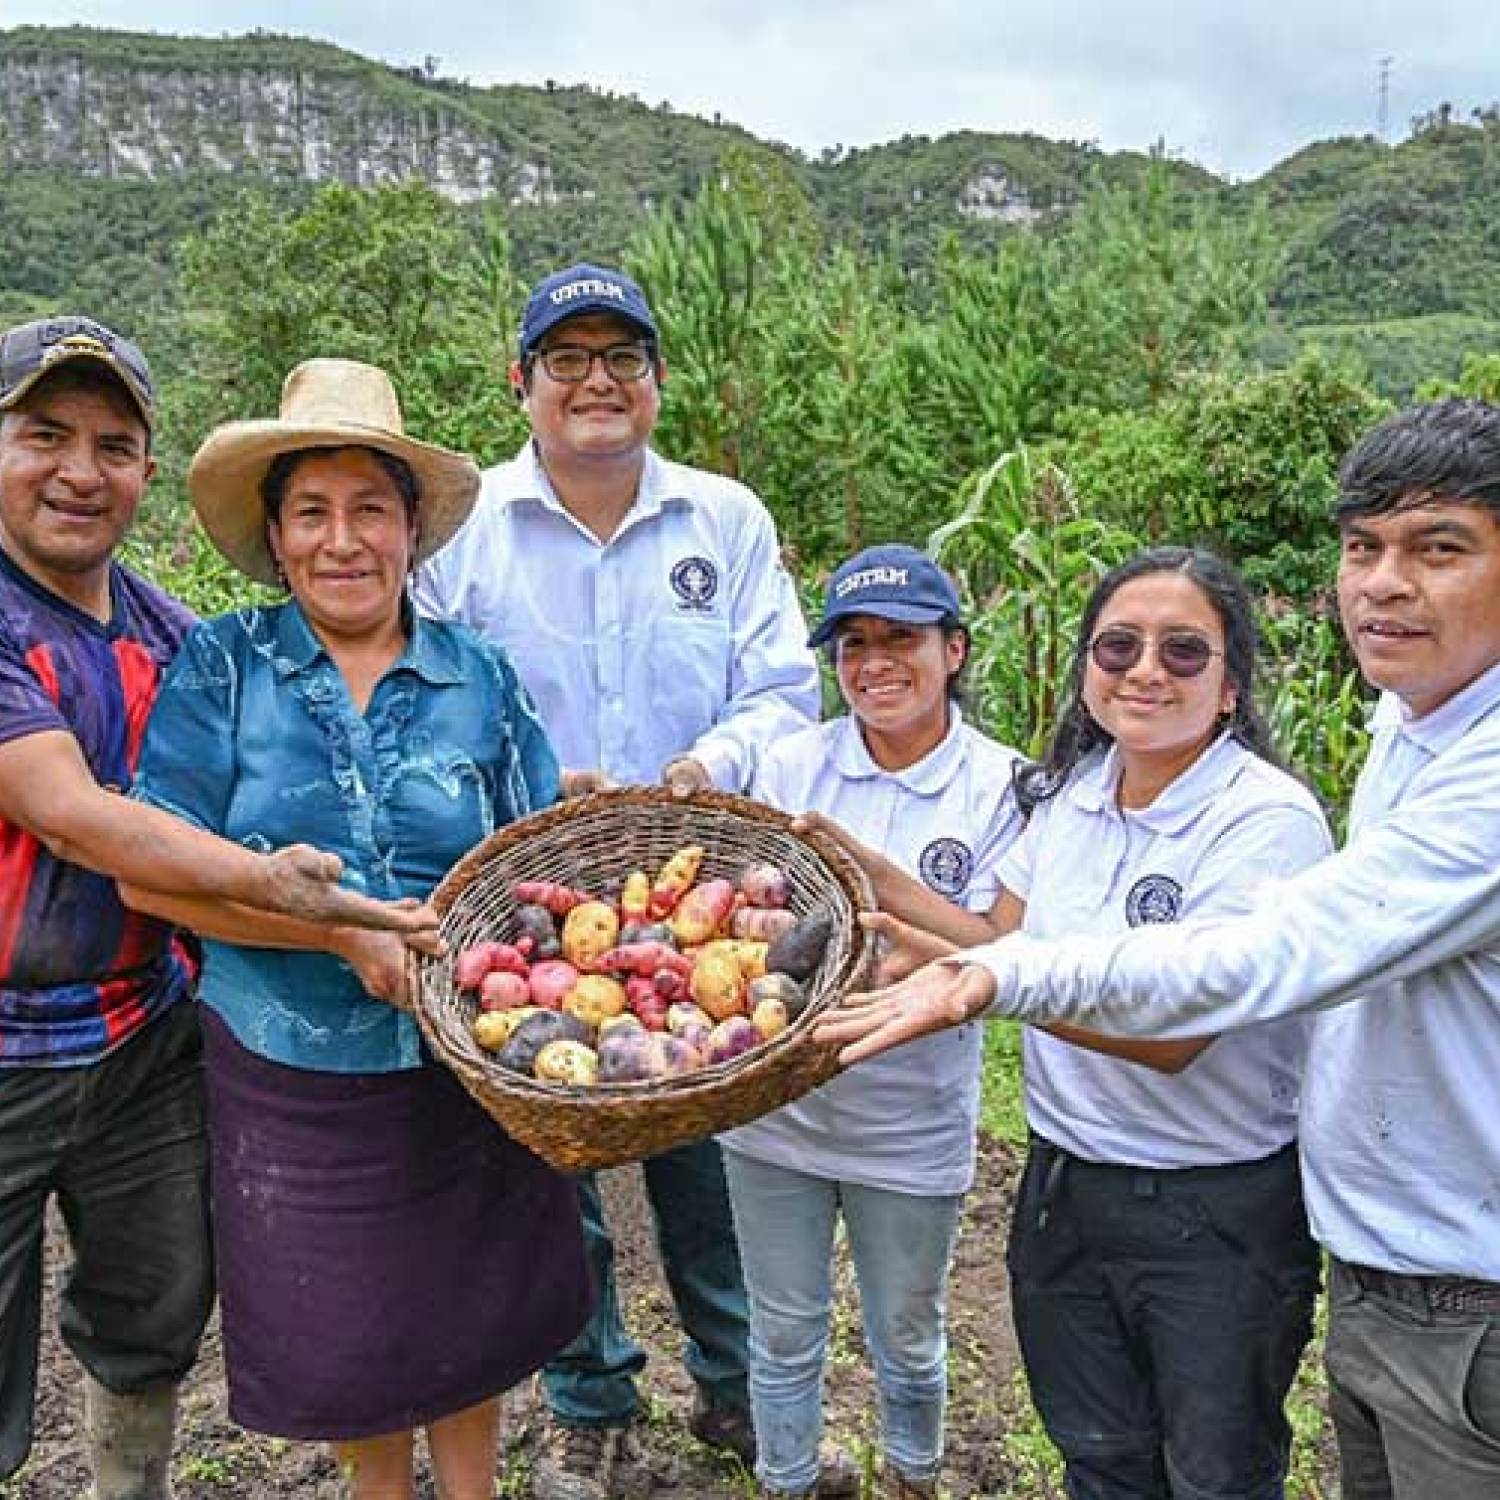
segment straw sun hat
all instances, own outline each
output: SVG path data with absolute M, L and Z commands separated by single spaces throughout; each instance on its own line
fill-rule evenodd
M 260 485 L 274 457 L 303 448 L 369 447 L 401 458 L 411 467 L 419 487 L 415 562 L 429 557 L 453 536 L 470 513 L 480 487 L 480 471 L 463 455 L 407 437 L 396 392 L 386 372 L 374 366 L 346 359 L 316 358 L 300 364 L 286 377 L 278 419 L 232 422 L 216 428 L 197 451 L 186 478 L 194 509 L 213 544 L 230 563 L 255 581 L 275 585 L 279 574 L 267 541 Z

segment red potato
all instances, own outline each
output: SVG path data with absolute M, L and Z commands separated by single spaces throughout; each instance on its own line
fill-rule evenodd
M 525 952 L 517 946 L 501 942 L 487 941 L 469 947 L 458 954 L 453 965 L 455 982 L 460 990 L 478 990 L 486 975 L 492 972 L 503 971 L 524 975 L 529 971 L 529 965 Z
M 676 969 L 663 969 L 657 971 L 652 977 L 653 984 L 661 998 L 668 1003 L 688 1000 L 690 996 L 689 978 Z
M 575 907 L 590 899 L 588 894 L 559 883 L 549 881 L 519 882 L 512 889 L 518 902 L 540 905 L 555 917 L 564 916 Z
M 769 862 L 761 861 L 749 865 L 739 874 L 739 887 L 750 905 L 759 908 L 781 908 L 786 906 L 790 895 L 790 885 L 785 872 L 779 867 Z
M 670 926 L 680 945 L 686 946 L 702 944 L 712 939 L 729 917 L 734 905 L 734 888 L 727 880 L 713 879 L 695 887 L 684 895 L 671 918 Z
M 639 976 L 633 976 L 626 981 L 627 1002 L 633 1015 L 651 1031 L 665 1030 L 668 1001 L 660 995 L 651 979 Z
M 685 977 L 691 974 L 693 965 L 691 960 L 667 944 L 659 942 L 635 942 L 618 945 L 601 954 L 594 962 L 595 970 L 621 973 L 649 977 L 663 970 L 676 971 Z
M 580 979 L 579 971 L 570 964 L 562 960 L 548 960 L 537 963 L 531 970 L 530 983 L 533 1002 L 539 1006 L 551 1011 L 559 1011 L 565 999 Z
M 525 976 L 504 970 L 493 970 L 484 976 L 480 989 L 480 1005 L 485 1011 L 514 1009 L 531 1004 L 530 980 Z

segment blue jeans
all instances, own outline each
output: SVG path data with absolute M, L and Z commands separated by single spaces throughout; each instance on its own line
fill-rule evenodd
M 884 1447 L 887 1461 L 915 1480 L 931 1479 L 940 1467 L 946 1390 L 946 1288 L 963 1196 L 922 1197 L 813 1176 L 728 1151 L 725 1160 L 750 1299 L 750 1394 L 758 1450 L 757 1475 L 767 1487 L 794 1492 L 811 1488 L 816 1481 L 821 1433 L 823 1368 L 833 1300 L 832 1276 L 835 1223 L 842 1213 L 860 1291 L 863 1326 L 880 1396 Z
M 1066 1463 L 1066 1491 L 1077 1500 L 1282 1500 L 1291 1433 L 1282 1407 L 1311 1328 L 1321 1258 L 1306 1226 L 1295 1151 L 1291 1146 L 1262 1161 L 1163 1172 L 1085 1162 L 1037 1138 L 1032 1145 L 1013 1214 L 1009 1258 L 1015 1324 L 1034 1403 Z
M 748 1318 L 744 1285 L 720 1148 L 712 1138 L 667 1151 L 641 1163 L 663 1268 L 686 1339 L 684 1363 L 708 1406 L 744 1409 L 747 1405 Z M 647 1363 L 644 1351 L 629 1335 L 622 1318 L 614 1269 L 614 1248 L 605 1224 L 596 1177 L 585 1173 L 578 1180 L 587 1255 L 598 1294 L 596 1309 L 580 1335 L 543 1369 L 543 1381 L 553 1414 L 562 1422 L 581 1425 L 615 1425 L 630 1422 L 641 1403 L 635 1379 Z

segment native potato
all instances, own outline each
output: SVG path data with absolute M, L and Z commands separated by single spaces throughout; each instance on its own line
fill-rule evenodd
M 594 1050 L 581 1042 L 564 1039 L 548 1043 L 540 1049 L 533 1065 L 534 1076 L 542 1080 L 574 1085 L 595 1083 L 598 1077 L 598 1060 Z
M 600 900 L 588 900 L 572 908 L 565 917 L 561 940 L 564 957 L 581 971 L 593 968 L 596 960 L 615 945 L 619 925 L 617 915 L 613 907 Z
M 497 940 L 477 943 L 454 959 L 454 982 L 476 1000 L 475 1039 L 502 1067 L 569 1086 L 599 1082 L 648 1084 L 737 1059 L 788 1030 L 804 1015 L 810 998 L 804 983 L 818 971 L 832 934 L 832 916 L 820 910 L 800 917 L 790 908 L 795 894 L 786 871 L 771 861 L 753 861 L 728 880 L 705 869 L 705 847 L 687 844 L 676 850 L 654 877 L 637 868 L 590 889 L 551 880 L 519 882 L 511 889 L 518 902 Z
M 571 964 L 561 959 L 540 961 L 533 966 L 529 976 L 532 998 L 535 1003 L 550 1010 L 560 1010 L 567 996 L 580 979 L 579 971 Z
M 825 912 L 817 912 L 800 920 L 795 927 L 771 943 L 767 958 L 767 970 L 785 974 L 799 981 L 807 981 L 815 973 L 831 938 L 833 925 L 832 916 Z
M 627 1007 L 627 997 L 624 985 L 609 976 L 596 974 L 583 975 L 563 1002 L 563 1010 L 596 1029 L 606 1020 L 623 1014 Z

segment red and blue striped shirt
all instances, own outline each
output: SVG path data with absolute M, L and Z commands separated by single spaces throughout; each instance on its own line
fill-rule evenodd
M 189 992 L 195 961 L 172 927 L 126 909 L 112 880 L 55 857 L 32 834 L 0 818 L 0 1068 L 86 1065 L 95 1062 Z M 47 590 L 0 551 L 0 745 L 44 731 L 70 733 L 99 784 L 124 792 L 130 785 L 158 684 L 194 618 L 186 609 L 124 567 L 111 565 L 112 619 L 105 625 Z

